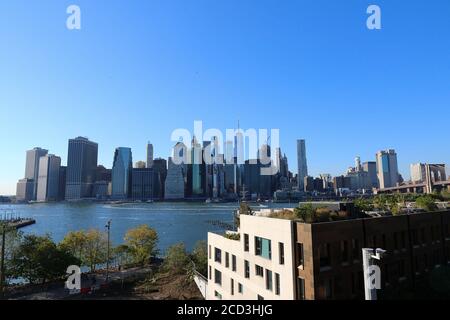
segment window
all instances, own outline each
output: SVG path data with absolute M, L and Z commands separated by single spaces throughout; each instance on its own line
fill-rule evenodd
M 352 257 L 354 261 L 355 261 L 359 260 L 361 252 L 360 248 L 359 241 L 358 239 L 352 239 Z
M 263 267 L 259 266 L 260 265 L 255 265 L 255 274 L 258 276 L 263 277 L 264 275 L 264 271 Z
M 275 293 L 276 295 L 280 295 L 280 275 L 277 273 L 275 273 Z
M 297 265 L 299 267 L 304 267 L 304 251 L 303 244 L 301 243 L 297 243 L 297 256 L 298 260 Z
M 248 234 L 244 234 L 244 251 L 247 252 L 249 251 L 249 236 Z
M 221 263 L 221 250 L 217 248 L 215 248 L 215 262 Z
M 297 281 L 297 295 L 299 300 L 305 300 L 305 280 L 302 278 L 298 278 Z
M 232 255 L 232 271 L 235 272 L 236 272 L 236 256 L 234 255 Z
M 222 276 L 221 272 L 215 269 L 215 280 L 214 278 L 215 284 L 222 285 Z
M 328 244 L 321 244 L 319 247 L 319 251 L 320 267 L 325 267 L 330 266 L 330 255 L 329 257 L 330 249 L 330 245 Z
M 351 294 L 354 295 L 356 294 L 357 290 L 356 277 L 355 273 L 352 272 L 351 277 Z
M 243 285 L 240 283 L 238 283 L 238 292 L 241 294 L 243 294 Z
M 257 295 L 257 300 L 264 300 L 264 297 L 263 297 L 259 295 Z
M 244 262 L 245 278 L 250 278 L 250 265 L 248 261 L 246 259 Z
M 209 280 L 212 280 L 212 270 L 210 265 L 209 268 Z
M 285 260 L 284 251 L 284 244 L 280 242 L 279 245 L 279 263 L 280 265 L 284 265 Z
M 267 259 L 271 259 L 271 240 L 266 239 L 259 237 L 255 237 L 255 254 L 256 256 L 260 256 Z
M 208 256 L 210 260 L 211 258 L 211 245 L 209 245 L 208 250 Z
M 272 271 L 266 269 L 266 289 L 271 291 L 273 290 L 273 286 Z
M 227 251 L 225 254 L 225 267 L 228 268 L 229 268 L 229 254 Z
M 346 240 L 342 240 L 340 244 L 341 248 L 341 255 L 342 263 L 348 263 L 349 261 L 349 257 L 348 242 Z
M 215 297 L 220 300 L 222 300 L 222 296 L 219 292 L 215 291 Z
M 234 279 L 231 279 L 230 283 L 231 295 L 234 295 Z

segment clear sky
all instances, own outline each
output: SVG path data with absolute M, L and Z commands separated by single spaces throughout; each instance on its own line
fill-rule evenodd
M 170 133 L 177 128 L 192 129 L 194 120 L 203 120 L 205 128 L 234 128 L 239 118 L 242 128 L 280 128 L 281 149 L 288 155 L 291 170 L 296 170 L 296 138 L 306 138 L 309 172 L 314 175 L 324 172 L 342 174 L 358 154 L 363 161 L 374 160 L 377 150 L 391 148 L 397 150 L 400 172 L 408 179 L 410 162 L 450 162 L 450 1 L 320 0 L 257 0 L 150 0 L 146 1 L 104 0 L 16 0 L 0 2 L 0 194 L 14 194 L 16 181 L 24 175 L 25 151 L 36 146 L 45 148 L 67 160 L 67 139 L 82 135 L 99 143 L 99 163 L 111 168 L 115 146 L 132 147 L 134 160 L 145 160 L 145 146 L 148 139 L 154 144 L 155 156 L 168 157 L 171 148 Z M 366 9 L 371 4 L 380 5 L 382 12 L 382 31 L 371 31 L 366 28 Z M 69 31 L 66 27 L 66 9 L 71 3 L 81 7 L 81 31 Z

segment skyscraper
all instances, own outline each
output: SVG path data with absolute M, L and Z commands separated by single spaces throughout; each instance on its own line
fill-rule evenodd
M 297 140 L 297 152 L 298 170 L 298 174 L 297 178 L 298 184 L 298 189 L 301 191 L 305 190 L 304 189 L 304 178 L 308 176 L 307 162 L 305 140 Z
M 147 148 L 147 160 L 146 164 L 147 168 L 152 168 L 153 166 L 153 145 L 149 142 L 148 141 Z
M 77 138 L 69 140 L 68 149 L 67 171 L 66 176 L 66 195 L 65 193 L 66 200 L 77 200 L 92 197 L 93 186 L 95 182 L 97 165 L 98 151 L 98 144 L 89 140 L 89 139 L 82 137 L 77 137 Z
M 154 197 L 154 198 L 159 199 L 164 199 L 165 183 L 166 178 L 167 174 L 167 163 L 166 159 L 160 158 L 156 158 L 158 159 L 154 159 L 153 167 L 155 180 L 153 185 Z
M 27 202 L 33 200 L 34 183 L 34 179 L 29 179 L 26 178 L 19 180 L 17 184 L 16 196 L 16 200 L 20 202 L 25 201 Z
M 132 169 L 132 152 L 130 148 L 120 147 L 115 149 L 114 160 L 112 170 L 112 193 L 111 195 L 113 199 L 126 199 L 130 197 L 131 189 Z
M 42 149 L 38 147 L 28 151 L 27 150 L 26 159 L 25 179 L 32 179 L 33 183 L 32 200 L 36 200 L 37 194 L 37 188 L 39 173 L 39 165 L 40 157 L 47 155 L 48 150 Z
M 190 168 L 191 174 L 192 192 L 192 196 L 195 197 L 202 196 L 204 193 L 202 186 L 202 170 L 203 164 L 202 153 L 202 149 L 201 145 L 197 141 L 195 135 L 192 141 L 191 154 L 191 162 Z
M 364 162 L 362 166 L 363 171 L 367 172 L 370 180 L 371 186 L 373 188 L 377 188 L 378 186 L 377 167 L 376 162 L 372 161 L 368 161 L 370 162 Z
M 165 183 L 165 199 L 170 200 L 180 200 L 184 199 L 185 195 L 184 170 L 184 164 L 174 164 L 172 157 L 169 157 L 167 175 Z
M 153 168 L 133 168 L 132 171 L 132 186 L 131 195 L 133 200 L 139 200 L 144 201 L 153 200 L 154 190 L 153 192 L 154 172 Z
M 57 201 L 59 198 L 59 184 L 60 180 L 59 176 L 60 172 L 61 158 L 54 155 L 49 154 L 40 158 L 39 167 L 39 173 L 37 189 L 37 201 Z
M 376 154 L 376 159 L 377 173 L 379 184 L 379 188 L 383 189 L 391 187 L 395 187 L 399 181 L 399 177 L 397 161 L 397 155 L 395 150 L 389 149 L 390 150 L 380 151 Z

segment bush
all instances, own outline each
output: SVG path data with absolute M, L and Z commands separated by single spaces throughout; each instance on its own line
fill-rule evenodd
M 416 205 L 420 208 L 425 210 L 429 212 L 436 211 L 438 208 L 433 197 L 429 195 L 424 195 L 426 196 L 421 196 L 416 199 Z

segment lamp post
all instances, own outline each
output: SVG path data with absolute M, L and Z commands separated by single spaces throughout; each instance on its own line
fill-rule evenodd
M 6 237 L 6 223 L 0 223 L 0 224 L 2 228 L 2 243 L 0 257 L 0 296 L 3 296 L 5 279 L 5 265 L 4 267 L 5 261 L 5 249 L 6 243 L 5 245 Z
M 106 278 L 106 283 L 108 283 L 109 279 L 109 270 L 110 252 L 110 234 L 111 220 L 109 220 L 106 225 L 105 228 L 107 228 L 107 255 Z
M 375 249 L 369 248 L 362 248 L 363 268 L 364 279 L 365 297 L 366 300 L 377 300 L 377 289 L 381 289 L 381 272 L 379 267 L 374 264 L 374 260 L 381 260 L 386 251 L 379 248 Z

